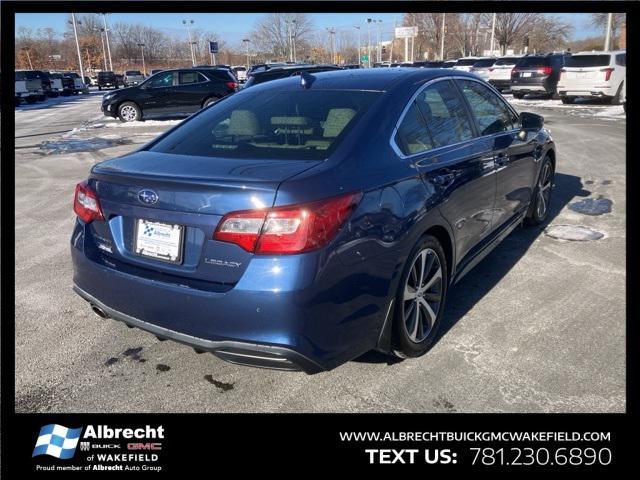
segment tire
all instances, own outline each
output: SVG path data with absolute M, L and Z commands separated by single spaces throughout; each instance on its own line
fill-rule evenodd
M 102 87 L 100 86 L 98 86 L 98 90 L 101 91 L 102 89 Z
M 136 104 L 132 102 L 127 102 L 122 103 L 118 108 L 118 118 L 123 122 L 130 122 L 137 121 L 141 120 L 142 116 L 140 108 Z
M 623 83 L 622 81 L 614 97 L 611 98 L 611 105 L 620 105 L 621 103 L 621 94 Z
M 33 104 L 37 102 L 38 100 L 38 98 L 34 96 L 27 96 L 29 97 L 25 97 L 25 99 L 26 103 L 31 104 Z
M 525 96 L 525 94 L 521 93 L 513 92 L 513 97 L 516 99 L 523 99 Z
M 206 108 L 211 105 L 215 103 L 220 100 L 219 98 L 215 97 L 208 97 L 203 103 L 203 104 L 202 108 Z
M 548 219 L 549 207 L 553 187 L 554 171 L 553 165 L 548 154 L 544 159 L 540 168 L 540 173 L 534 190 L 533 197 L 529 210 L 525 219 L 527 224 L 532 225 L 539 225 L 543 223 Z
M 396 293 L 393 326 L 393 353 L 397 356 L 403 358 L 417 357 L 424 354 L 432 347 L 441 324 L 445 305 L 448 283 L 448 277 L 446 257 L 441 245 L 435 237 L 427 235 L 420 239 L 409 255 Z M 423 275 L 421 291 L 416 294 L 416 287 L 420 281 L 423 260 L 427 274 Z
M 623 109 L 626 115 L 627 112 L 626 105 L 626 99 L 625 102 L 623 104 Z
M 561 97 L 562 103 L 565 104 L 572 104 L 574 103 L 576 98 L 574 97 Z

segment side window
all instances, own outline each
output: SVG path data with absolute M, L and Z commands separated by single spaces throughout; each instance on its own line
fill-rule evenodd
M 406 155 L 412 155 L 418 153 L 424 152 L 433 148 L 433 143 L 420 112 L 414 102 L 408 110 L 401 123 L 396 134 L 395 141 L 402 152 Z
M 457 143 L 473 138 L 473 131 L 465 108 L 454 86 L 449 80 L 439 81 L 428 87 L 417 96 L 416 103 L 425 120 L 432 139 L 434 148 Z
M 204 81 L 202 75 L 195 71 L 179 71 L 179 85 L 198 83 Z
M 620 54 L 616 55 L 616 64 L 622 66 L 626 66 L 626 54 Z
M 157 75 L 151 79 L 151 88 L 167 87 L 173 85 L 173 72 L 162 73 Z
M 457 80 L 471 108 L 473 114 L 478 124 L 479 130 L 481 135 L 489 135 L 510 130 L 517 127 L 518 121 L 513 113 L 498 96 L 485 86 L 475 81 Z

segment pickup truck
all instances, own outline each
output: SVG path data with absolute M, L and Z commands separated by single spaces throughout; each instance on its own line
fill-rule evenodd
M 145 80 L 145 76 L 141 72 L 137 70 L 129 70 L 125 72 L 124 77 L 125 85 L 128 86 L 137 85 L 141 83 Z
M 63 76 L 73 79 L 74 83 L 74 88 L 73 93 L 76 94 L 81 93 L 79 92 L 89 93 L 88 87 L 87 87 L 78 73 L 74 72 L 62 72 Z
M 32 104 L 39 100 L 43 100 L 45 95 L 43 88 L 42 81 L 38 75 L 33 71 L 19 70 L 15 72 L 15 101 L 17 105 L 21 100 L 25 100 L 27 103 Z
M 102 71 L 97 73 L 97 81 L 98 89 L 101 90 L 104 88 L 110 87 L 118 89 L 118 83 L 116 74 L 112 71 Z

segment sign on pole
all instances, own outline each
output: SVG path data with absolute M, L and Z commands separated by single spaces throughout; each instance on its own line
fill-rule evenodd
M 418 35 L 418 27 L 416 26 L 412 26 L 410 27 L 396 27 L 395 30 L 395 38 L 410 38 L 414 37 Z
M 361 56 L 361 61 L 364 62 L 368 62 L 369 58 L 370 57 L 366 54 L 365 54 Z
M 218 42 L 216 41 L 209 41 L 209 46 L 210 52 L 211 54 L 215 54 L 218 53 Z

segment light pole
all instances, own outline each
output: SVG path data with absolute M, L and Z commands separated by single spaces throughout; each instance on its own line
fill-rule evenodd
M 359 26 L 354 26 L 354 27 L 358 32 L 358 54 L 357 52 L 358 60 L 358 65 L 361 66 L 361 27 Z
M 297 62 L 296 47 L 296 30 L 297 20 L 293 18 L 292 23 L 294 27 L 292 33 L 292 40 L 293 56 L 293 60 L 295 64 Z
M 72 19 L 72 21 L 70 22 L 73 26 L 74 33 L 77 51 L 79 66 L 81 80 L 82 78 L 84 82 L 84 72 L 78 38 L 76 22 L 74 13 L 71 13 Z
M 245 44 L 246 48 L 247 65 L 247 69 L 248 69 L 250 65 L 249 50 L 249 44 L 250 40 L 246 38 L 241 41 Z
M 491 52 L 490 56 L 493 56 L 494 48 L 495 29 L 496 17 L 496 13 L 493 13 L 492 20 L 491 39 L 491 43 L 490 48 Z
M 103 12 L 104 29 L 108 54 L 109 60 L 109 71 L 113 71 L 112 61 L 110 49 L 109 39 L 108 34 L 108 30 L 106 18 L 107 14 Z
M 102 34 L 102 32 L 106 32 L 104 28 L 100 28 L 100 33 L 102 44 L 103 53 L 104 63 L 104 70 L 107 70 L 107 59 L 105 47 L 105 42 L 104 37 Z
M 376 57 L 378 62 L 382 62 L 382 57 L 380 41 L 381 41 L 380 34 L 381 36 L 381 31 L 380 31 L 382 20 L 377 20 L 376 22 L 375 20 L 377 31 L 377 36 L 376 53 Z
M 444 13 L 443 12 L 442 22 L 441 41 L 441 60 L 444 61 L 444 39 L 446 30 L 445 19 L 446 14 Z
M 144 54 L 144 50 L 145 44 L 143 43 L 138 43 L 137 45 L 141 47 L 142 60 L 143 70 L 143 74 L 146 78 L 146 68 Z
M 609 13 L 607 17 L 607 20 L 605 38 L 604 51 L 608 51 L 610 50 L 611 40 L 612 26 L 613 14 Z
M 367 54 L 368 60 L 368 66 L 370 69 L 371 65 L 371 34 L 370 27 L 372 20 L 371 18 L 367 18 L 368 36 Z
M 29 52 L 30 48 L 28 47 L 23 47 L 22 49 L 26 54 L 29 64 L 30 70 L 33 70 L 33 66 L 31 61 Z
M 335 58 L 334 39 L 335 31 L 334 27 L 327 27 L 326 29 L 328 32 L 330 36 L 330 40 L 331 58 L 331 63 L 334 64 L 336 63 Z
M 188 34 L 189 43 L 192 61 L 192 66 L 195 66 L 195 59 L 192 39 L 190 31 L 190 25 L 193 25 L 194 21 L 190 19 L 186 19 L 182 20 L 182 22 L 186 27 Z

